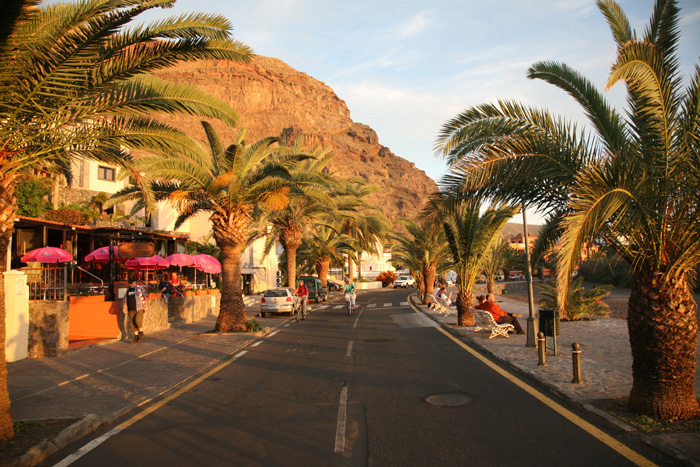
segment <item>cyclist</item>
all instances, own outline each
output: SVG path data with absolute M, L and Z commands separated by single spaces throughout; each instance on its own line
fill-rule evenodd
M 348 302 L 349 300 L 352 311 L 353 313 L 355 309 L 356 292 L 355 294 L 355 285 L 349 277 L 344 281 L 346 282 L 344 286 L 345 301 Z
M 309 294 L 309 288 L 305 285 L 303 280 L 299 280 L 298 285 L 294 292 L 294 295 L 299 297 L 300 302 L 301 300 L 302 314 L 302 319 L 305 319 L 307 311 L 308 298 Z

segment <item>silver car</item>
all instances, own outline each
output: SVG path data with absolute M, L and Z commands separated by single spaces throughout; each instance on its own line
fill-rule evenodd
M 294 306 L 298 299 L 298 297 L 293 296 L 294 290 L 287 287 L 278 287 L 280 288 L 267 289 L 262 296 L 260 306 L 260 313 L 262 317 L 269 313 L 293 313 Z

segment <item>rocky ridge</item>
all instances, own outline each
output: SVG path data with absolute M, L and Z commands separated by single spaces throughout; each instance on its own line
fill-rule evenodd
M 172 82 L 191 85 L 203 90 L 229 104 L 241 115 L 241 127 L 247 127 L 246 141 L 251 142 L 267 136 L 278 135 L 283 131 L 294 134 L 302 134 L 308 148 L 318 144 L 332 147 L 337 156 L 329 167 L 344 177 L 359 177 L 380 187 L 379 192 L 372 195 L 371 200 L 382 208 L 389 219 L 400 217 L 415 218 L 429 195 L 437 189 L 436 183 L 412 163 L 392 153 L 390 149 L 380 144 L 378 134 L 369 126 L 353 121 L 347 106 L 330 87 L 274 58 L 258 56 L 249 64 L 213 60 L 185 63 L 154 73 L 157 77 Z M 204 133 L 198 118 L 168 116 L 167 121 L 198 140 L 204 140 Z M 219 122 L 212 122 L 225 144 L 233 139 L 238 131 Z

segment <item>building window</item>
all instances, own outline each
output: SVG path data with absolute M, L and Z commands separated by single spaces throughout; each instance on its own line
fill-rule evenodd
M 98 166 L 98 179 L 100 180 L 111 181 L 115 181 L 116 170 L 113 168 L 102 166 Z

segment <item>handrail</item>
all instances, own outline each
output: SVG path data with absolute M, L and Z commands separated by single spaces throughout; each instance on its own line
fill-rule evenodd
M 73 267 L 76 269 L 78 269 L 91 276 L 95 278 L 101 282 L 101 288 L 104 288 L 104 282 L 102 279 L 86 270 L 76 265 Z

